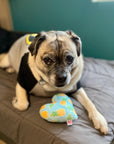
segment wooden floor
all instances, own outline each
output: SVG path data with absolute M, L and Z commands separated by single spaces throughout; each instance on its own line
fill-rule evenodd
M 7 144 L 5 142 L 0 139 L 0 144 Z

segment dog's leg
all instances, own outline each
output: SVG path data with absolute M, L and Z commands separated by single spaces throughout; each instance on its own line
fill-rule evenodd
M 14 69 L 11 65 L 10 67 L 9 57 L 8 59 L 8 53 L 6 54 L 1 54 L 0 57 L 0 68 L 7 68 L 5 69 L 8 73 L 12 73 L 16 71 Z
M 107 123 L 105 119 L 97 110 L 94 105 L 88 97 L 86 93 L 83 88 L 80 88 L 77 92 L 73 94 L 73 97 L 77 99 L 85 108 L 88 112 L 90 120 L 92 120 L 95 128 L 98 129 L 100 129 L 101 132 L 105 134 L 109 133 L 108 132 L 108 128 Z
M 4 53 L 0 54 L 0 62 L 6 54 L 7 53 Z
M 0 57 L 2 57 L 0 61 L 0 67 L 2 68 L 6 68 L 10 66 L 9 58 L 8 57 L 8 53 L 4 54 L 3 53 Z
M 28 108 L 29 104 L 26 91 L 23 87 L 21 87 L 19 83 L 17 83 L 16 88 L 16 97 L 13 99 L 12 103 L 15 108 L 22 111 L 26 110 Z

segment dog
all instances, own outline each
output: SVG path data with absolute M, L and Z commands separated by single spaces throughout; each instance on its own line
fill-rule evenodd
M 17 109 L 23 111 L 29 107 L 28 94 L 31 93 L 39 96 L 50 97 L 59 92 L 67 93 L 71 93 L 71 95 L 75 98 L 84 106 L 88 113 L 90 120 L 92 120 L 95 128 L 100 130 L 102 133 L 107 134 L 108 132 L 108 128 L 107 123 L 105 119 L 98 111 L 95 106 L 88 97 L 85 91 L 82 87 L 78 88 L 77 85 L 82 75 L 83 68 L 83 64 L 82 47 L 82 43 L 80 37 L 75 34 L 74 32 L 70 31 L 52 31 L 46 32 L 42 31 L 41 33 L 30 35 L 25 35 L 17 40 L 12 46 L 8 53 L 1 55 L 0 68 L 6 68 L 7 72 L 12 72 L 16 71 L 18 74 L 16 88 L 16 95 L 12 102 L 13 106 Z M 29 41 L 30 38 L 33 41 Z

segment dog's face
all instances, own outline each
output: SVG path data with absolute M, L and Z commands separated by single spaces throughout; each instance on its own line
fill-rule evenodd
M 63 32 L 61 31 L 51 31 L 47 32 L 42 32 L 36 36 L 34 40 L 30 46 L 29 45 L 29 49 L 30 51 L 32 56 L 34 56 L 35 62 L 37 67 L 40 71 L 42 73 L 47 77 L 49 83 L 54 86 L 57 87 L 62 87 L 70 83 L 70 82 L 72 78 L 73 71 L 77 68 L 78 64 L 78 57 L 80 56 L 81 46 L 81 41 L 79 37 L 77 35 L 70 31 Z

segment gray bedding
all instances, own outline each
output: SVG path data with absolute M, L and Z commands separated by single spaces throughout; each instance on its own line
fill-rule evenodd
M 106 136 L 102 135 L 98 130 L 94 129 L 92 122 L 88 119 L 88 115 L 85 109 L 73 98 L 71 98 L 76 111 L 79 117 L 78 120 L 73 121 L 73 125 L 68 127 L 66 123 L 58 124 L 54 123 L 50 123 L 42 119 L 39 114 L 39 110 L 42 105 L 51 101 L 51 98 L 45 98 L 30 96 L 30 100 L 31 104 L 30 108 L 26 112 L 21 112 L 13 108 L 11 104 L 12 99 L 15 94 L 16 74 L 9 74 L 2 70 L 0 70 L 0 132 L 17 144 L 110 144 L 114 137 L 114 61 L 109 61 L 87 58 L 85 58 L 85 65 L 83 75 L 81 80 L 81 84 L 84 88 L 89 97 L 96 106 L 98 110 L 102 113 L 108 122 L 109 132 Z

